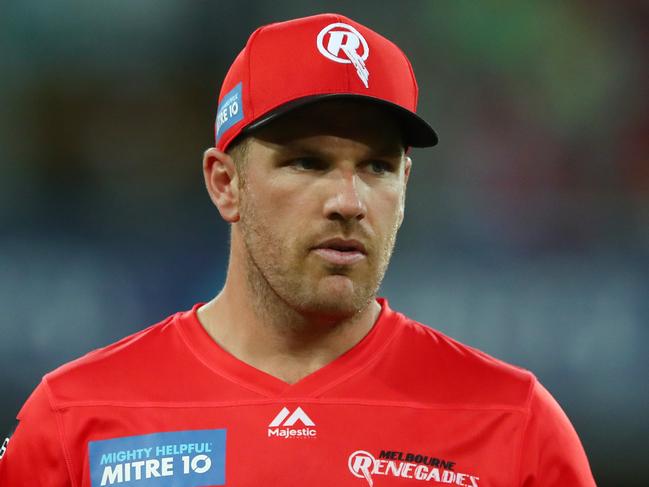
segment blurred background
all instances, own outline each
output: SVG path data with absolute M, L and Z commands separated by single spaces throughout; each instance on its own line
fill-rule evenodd
M 393 307 L 466 343 L 535 372 L 563 406 L 581 436 L 600 486 L 647 486 L 649 441 L 649 361 L 645 346 L 649 339 L 649 2 L 639 0 L 503 1 L 402 1 L 396 3 L 302 0 L 275 2 L 250 1 L 114 0 L 109 2 L 1 0 L 0 11 L 0 430 L 11 430 L 17 410 L 44 373 L 73 358 L 214 296 L 224 282 L 229 231 L 208 199 L 202 183 L 201 156 L 213 140 L 213 125 L 221 79 L 251 32 L 261 24 L 328 11 L 344 13 L 396 41 L 411 58 L 420 86 L 420 112 L 438 131 L 441 141 L 435 149 L 416 150 L 404 224 L 382 291 Z

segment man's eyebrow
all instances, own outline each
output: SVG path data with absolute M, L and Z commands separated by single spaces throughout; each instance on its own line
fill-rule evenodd
M 294 152 L 304 153 L 308 155 L 321 155 L 324 151 L 315 146 L 315 148 L 310 144 L 305 144 L 298 141 L 293 141 L 284 144 L 280 146 L 278 152 L 283 153 L 296 153 Z

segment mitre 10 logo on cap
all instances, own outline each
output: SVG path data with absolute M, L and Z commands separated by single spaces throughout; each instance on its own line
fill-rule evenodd
M 358 75 L 366 88 L 370 87 L 368 86 L 369 72 L 364 63 L 367 59 L 369 55 L 369 47 L 365 39 L 360 32 L 350 25 L 343 23 L 332 23 L 320 31 L 317 37 L 317 47 L 321 54 L 332 61 L 345 64 L 350 63 L 355 67 Z
M 228 93 L 223 98 L 217 109 L 216 126 L 216 135 L 218 140 L 223 132 L 244 118 L 244 109 L 242 101 L 242 83 L 240 82 Z

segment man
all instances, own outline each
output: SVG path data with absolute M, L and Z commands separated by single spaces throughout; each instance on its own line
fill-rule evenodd
M 47 374 L 19 413 L 19 425 L 0 463 L 0 484 L 62 486 L 245 486 L 262 485 L 357 486 L 410 485 L 511 486 L 594 486 L 580 441 L 562 410 L 533 375 L 465 346 L 390 309 L 385 299 L 375 298 L 404 216 L 405 191 L 412 163 L 407 153 L 410 146 L 434 146 L 438 136 L 416 113 L 417 86 L 410 64 L 398 47 L 371 30 L 341 15 L 326 14 L 265 26 L 254 32 L 228 72 L 219 97 L 215 147 L 205 151 L 203 167 L 207 191 L 222 217 L 231 224 L 231 250 L 226 283 L 217 297 Z

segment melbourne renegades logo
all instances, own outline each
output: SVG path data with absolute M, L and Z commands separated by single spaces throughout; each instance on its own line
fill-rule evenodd
M 366 88 L 368 88 L 368 84 L 369 72 L 365 66 L 365 62 L 369 55 L 369 47 L 364 37 L 353 27 L 344 23 L 332 23 L 321 30 L 317 37 L 317 47 L 321 54 L 332 61 L 345 64 L 352 63 L 356 69 L 358 75 Z
M 391 477 L 400 479 L 426 482 L 430 485 L 442 485 L 449 484 L 466 487 L 480 487 L 479 481 L 480 477 L 467 473 L 457 471 L 455 462 L 420 454 L 399 451 L 381 450 L 377 458 L 366 450 L 357 450 L 349 455 L 347 463 L 349 471 L 354 477 L 365 480 L 370 487 L 374 487 L 376 477 Z M 377 485 L 381 484 L 382 480 L 378 480 Z

